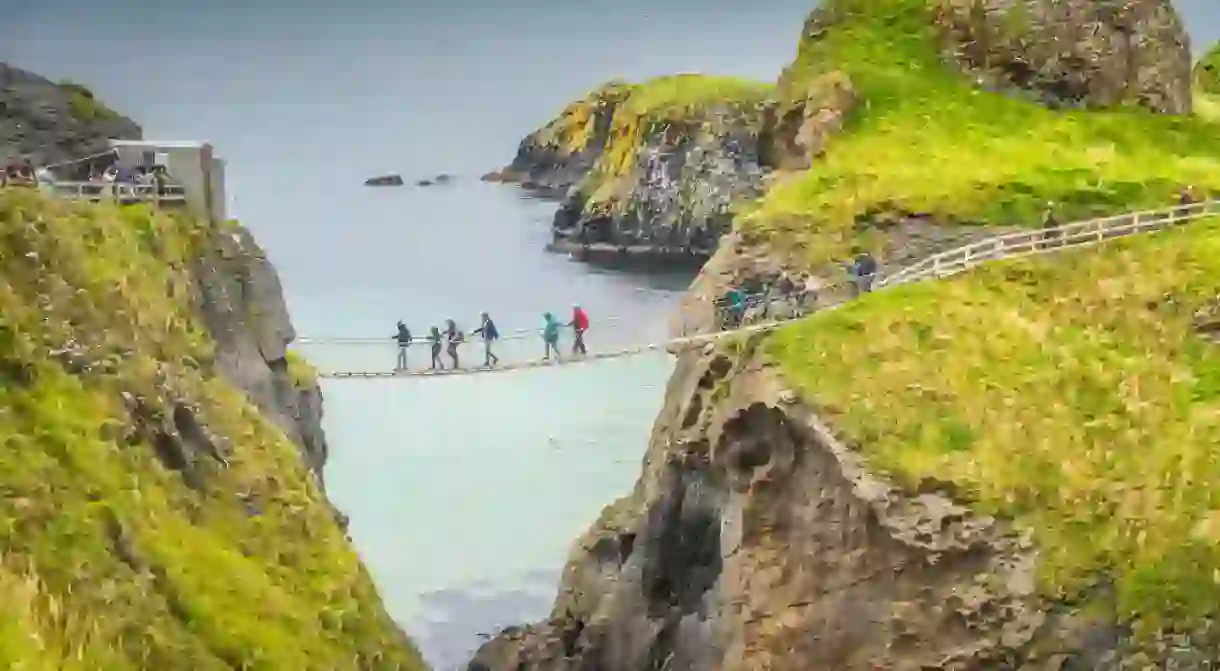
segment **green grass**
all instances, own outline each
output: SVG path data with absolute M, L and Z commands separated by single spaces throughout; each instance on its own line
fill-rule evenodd
M 1194 70 L 1194 84 L 1197 90 L 1209 95 L 1220 95 L 1220 42 L 1205 53 L 1195 65 Z
M 60 82 L 59 86 L 67 93 L 72 114 L 78 119 L 86 122 L 111 119 L 117 117 L 116 113 L 97 100 L 91 90 L 80 84 L 67 80 Z
M 290 350 L 287 354 L 288 369 L 289 375 L 297 389 L 309 389 L 318 387 L 318 372 L 316 368 L 298 352 Z
M 1194 104 L 1196 113 L 1201 117 L 1214 123 L 1220 121 L 1220 44 L 1217 44 L 1196 63 L 1194 70 L 1194 85 L 1195 93 Z
M 714 105 L 727 104 L 759 104 L 774 92 L 774 86 L 769 83 L 734 77 L 684 74 L 658 77 L 633 86 L 626 102 L 628 112 L 642 116 L 666 115 L 674 111 L 683 114 L 700 111 Z
M 858 236 L 851 226 L 862 217 L 887 212 L 925 212 L 944 222 L 1032 225 L 1047 201 L 1055 201 L 1064 220 L 1169 203 L 1184 184 L 1220 190 L 1220 134 L 1200 119 L 1159 116 L 1136 109 L 1057 112 L 1012 96 L 984 92 L 942 64 L 937 52 L 931 4 L 926 0 L 831 0 L 827 3 L 842 15 L 821 40 L 803 42 L 798 57 L 781 80 L 779 96 L 798 97 L 816 76 L 837 70 L 847 74 L 863 99 L 843 134 L 831 139 L 826 156 L 809 170 L 783 180 L 760 201 L 744 208 L 740 226 L 746 233 L 805 264 L 818 265 L 844 256 Z
M 292 443 L 214 371 L 212 344 L 190 310 L 195 290 L 186 268 L 207 246 L 212 231 L 178 216 L 159 215 L 146 208 L 80 205 L 51 201 L 25 190 L 0 191 L 0 441 L 0 600 L 0 667 L 41 669 L 420 669 L 423 665 L 393 624 Z M 157 459 L 150 434 L 177 402 L 193 407 L 228 463 L 201 455 L 195 469 L 204 484 L 195 491 Z M 72 347 L 85 371 L 48 353 Z M 127 555 L 117 551 L 113 531 L 122 529 Z M 124 399 L 142 399 L 150 410 L 137 413 Z
M 1193 330 L 1194 313 L 1220 297 L 1220 220 L 1209 220 L 1175 231 L 1117 241 L 1091 251 L 1074 251 L 1034 260 L 1000 262 L 952 279 L 885 290 L 777 333 L 767 346 L 793 384 L 859 447 L 872 466 L 910 488 L 927 479 L 953 483 L 959 495 L 984 513 L 1004 516 L 1033 531 L 1041 553 L 1041 583 L 1048 594 L 1071 596 L 1104 574 L 1114 578 L 1121 615 L 1147 627 L 1192 623 L 1205 614 L 1214 615 L 1220 599 L 1220 392 L 1220 346 L 1206 341 Z

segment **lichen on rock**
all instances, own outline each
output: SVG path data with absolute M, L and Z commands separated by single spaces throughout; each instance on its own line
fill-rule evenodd
M 945 48 L 948 55 L 986 86 L 998 89 L 1008 87 L 1033 92 L 1042 103 L 1053 106 L 1111 107 L 1122 104 L 1138 105 L 1160 113 L 1189 114 L 1191 107 L 1189 76 L 1191 57 L 1187 36 L 1170 0 L 937 0 L 938 23 L 945 28 Z

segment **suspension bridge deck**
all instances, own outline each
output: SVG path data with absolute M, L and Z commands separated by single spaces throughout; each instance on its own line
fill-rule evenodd
M 933 255 L 911 265 L 880 277 L 873 290 L 930 279 L 946 278 L 985 263 L 1085 247 L 1136 234 L 1158 231 L 1206 217 L 1220 215 L 1220 199 L 1148 211 L 1142 211 L 1071 223 L 1056 227 L 998 235 Z M 490 367 L 480 366 L 438 370 L 319 371 L 319 376 L 326 379 L 426 378 L 506 372 L 555 367 L 630 357 L 650 352 L 679 350 L 702 346 L 718 340 L 779 328 L 817 312 L 842 306 L 856 298 L 849 283 L 819 288 L 806 310 L 793 304 L 800 294 L 790 294 L 755 302 L 747 312 L 745 325 L 728 330 L 694 334 L 662 341 L 626 345 L 583 355 L 564 356 L 557 360 L 525 358 Z M 306 347 L 372 345 L 384 350 L 378 355 L 388 362 L 394 361 L 395 344 L 391 338 L 301 338 L 300 343 Z M 540 338 L 540 329 L 518 329 L 502 339 L 509 341 Z M 482 344 L 478 341 L 465 341 L 462 346 L 461 357 L 482 356 Z M 603 319 L 600 324 L 621 325 L 622 319 Z M 498 340 L 495 352 L 503 357 Z M 770 318 L 775 313 L 783 316 Z

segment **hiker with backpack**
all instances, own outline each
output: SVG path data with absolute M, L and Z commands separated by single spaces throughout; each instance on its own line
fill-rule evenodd
M 494 322 L 486 311 L 481 314 L 481 323 L 479 327 L 472 332 L 472 335 L 480 335 L 483 341 L 485 350 L 485 367 L 492 367 L 493 363 L 498 364 L 499 360 L 497 356 L 492 352 L 492 342 L 499 338 L 498 331 Z
M 544 361 L 549 361 L 553 350 L 557 362 L 560 358 L 558 346 L 561 324 L 553 317 L 552 313 L 548 312 L 544 314 L 544 323 L 542 334 L 545 348 Z
M 398 347 L 398 351 L 396 371 L 402 372 L 407 370 L 408 366 L 407 359 L 407 351 L 412 339 L 412 335 L 409 329 L 401 319 L 397 324 L 397 331 L 394 337 Z
M 456 370 L 460 367 L 458 351 L 458 345 L 464 341 L 464 334 L 458 329 L 454 320 L 450 319 L 446 321 L 447 327 L 445 335 L 445 339 L 447 344 L 447 353 L 451 359 L 452 363 L 452 369 Z
M 573 305 L 572 320 L 566 325 L 572 327 L 574 334 L 574 341 L 572 349 L 573 355 L 578 354 L 587 354 L 587 349 L 585 345 L 583 337 L 589 326 L 589 319 L 587 313 L 578 305 Z

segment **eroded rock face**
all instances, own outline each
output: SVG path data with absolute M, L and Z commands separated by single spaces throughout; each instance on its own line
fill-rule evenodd
M 567 569 L 552 618 L 540 625 L 513 630 L 484 646 L 469 669 L 603 671 L 745 669 L 1002 669 L 1008 652 L 1024 647 L 1045 620 L 1030 579 L 1034 554 L 1000 522 L 974 516 L 939 493 L 906 496 L 871 474 L 807 409 L 794 402 L 753 352 L 738 357 L 690 355 L 681 359 L 646 457 L 644 474 L 632 495 L 608 509 L 592 531 L 582 539 Z
M 245 391 L 258 408 L 272 418 L 301 449 L 306 462 L 321 481 L 322 470 L 329 450 L 321 424 L 322 396 L 316 385 L 299 388 L 288 371 L 287 346 L 295 337 L 277 272 L 248 231 L 240 225 L 230 223 L 210 237 L 204 255 L 196 261 L 192 270 L 199 288 L 198 310 L 215 343 L 218 370 L 235 386 Z
M 671 250 L 675 254 L 709 255 L 731 225 L 730 203 L 760 195 L 765 169 L 759 161 L 758 131 L 753 122 L 727 108 L 710 110 L 705 118 L 695 122 L 676 121 L 649 125 L 631 151 L 621 175 L 609 176 L 593 173 L 573 190 L 555 217 L 553 228 L 556 239 L 577 245 L 586 244 Z
M 991 89 L 1016 88 L 1032 92 L 1046 105 L 1096 107 L 1135 104 L 1157 112 L 1182 114 L 1191 112 L 1191 58 L 1189 39 L 1170 0 L 938 0 L 939 23 L 945 30 L 946 56 Z
M 72 160 L 105 151 L 109 148 L 108 139 L 141 139 L 143 130 L 136 123 L 101 106 L 85 88 L 60 85 L 38 75 L 0 63 L 0 165 L 13 158 L 27 157 L 36 165 Z
M 766 176 L 775 169 L 803 169 L 817 159 L 855 106 L 856 97 L 849 78 L 835 71 L 817 80 L 793 100 L 747 104 L 731 102 L 656 118 L 632 116 L 619 89 L 604 89 L 583 103 L 574 103 L 560 117 L 524 139 L 511 166 L 485 179 L 516 182 L 563 200 L 552 224 L 556 248 L 579 251 L 590 246 L 639 253 L 706 258 L 715 250 L 721 237 L 732 227 L 730 205 L 762 195 Z

